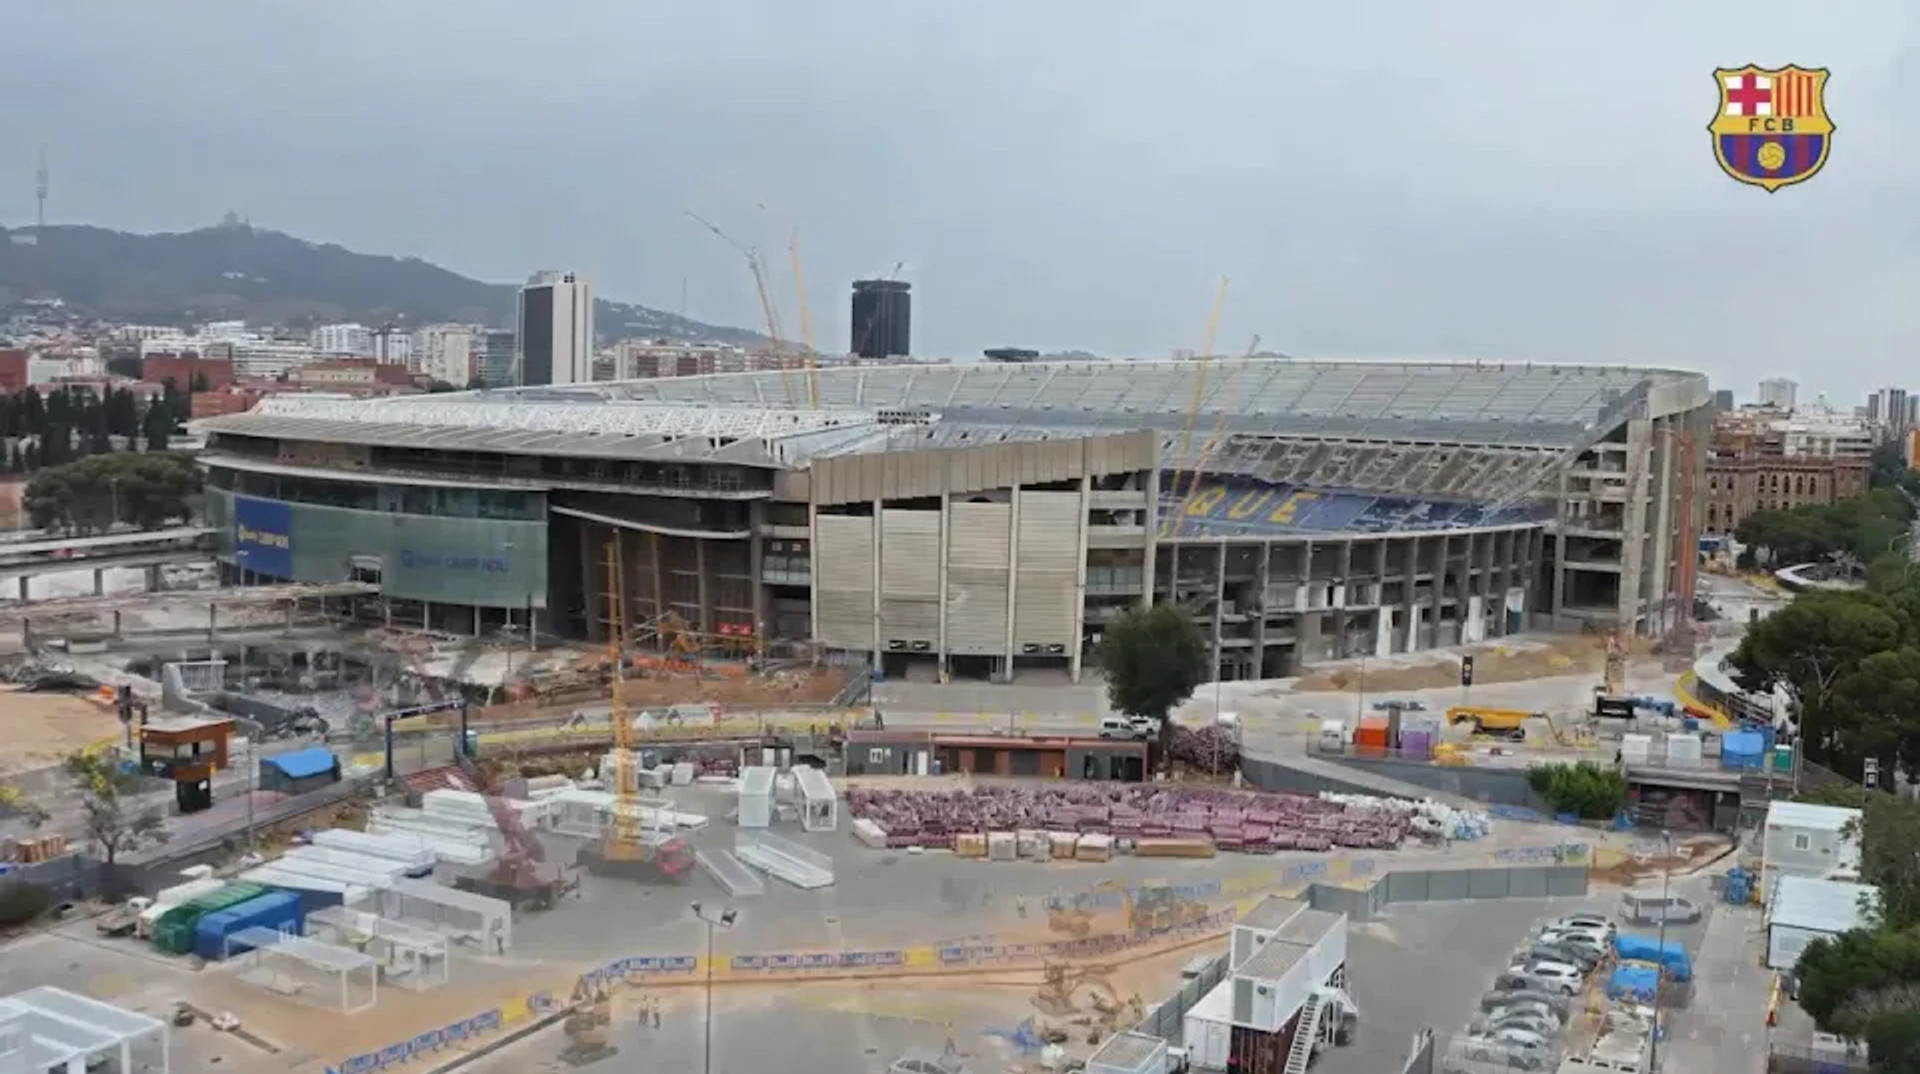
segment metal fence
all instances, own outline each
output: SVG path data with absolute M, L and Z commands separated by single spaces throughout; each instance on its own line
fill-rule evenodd
M 1588 890 L 1588 871 L 1585 864 L 1561 865 L 1523 865 L 1415 870 L 1397 869 L 1374 878 L 1339 884 L 1312 884 L 1306 898 L 1315 909 L 1344 913 L 1354 922 L 1372 921 L 1392 903 L 1571 896 L 1584 896 Z
M 1425 1027 L 1415 1033 L 1406 1059 L 1399 1074 L 1434 1074 L 1436 1067 L 1436 1039 L 1434 1031 L 1431 1027 Z
M 1194 976 L 1185 980 L 1174 993 L 1151 1009 L 1143 1019 L 1134 1027 L 1134 1031 L 1171 1041 L 1177 1040 L 1182 1032 L 1184 1015 L 1203 997 L 1225 978 L 1228 967 L 1228 956 L 1224 953 L 1210 961 Z

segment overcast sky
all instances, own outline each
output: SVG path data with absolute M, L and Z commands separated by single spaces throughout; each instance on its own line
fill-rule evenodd
M 797 226 L 817 345 L 845 349 L 847 281 L 906 263 L 918 354 L 969 355 L 996 344 L 1150 357 L 1200 347 L 1217 278 L 1232 278 L 1216 350 L 1242 352 L 1251 338 L 1292 354 L 1659 363 L 1700 369 L 1747 399 L 1762 376 L 1787 375 L 1847 406 L 1881 383 L 1919 388 L 1920 294 L 1920 2 L 1841 0 L 1821 10 L 1785 0 L 1369 0 L 1365 3 L 937 0 L 343 0 L 299 5 L 243 0 L 12 0 L 0 36 L 0 221 L 30 223 L 35 146 L 49 144 L 54 176 L 49 220 L 145 231 L 205 227 L 230 208 L 265 226 L 370 252 L 420 256 L 473 276 L 509 282 L 541 267 L 585 270 L 604 296 L 758 328 L 752 282 L 740 257 L 683 215 L 690 208 L 767 251 L 789 332 L 799 328 L 786 237 Z M 1712 68 L 1749 63 L 1830 67 L 1829 110 L 1840 127 L 1825 171 L 1773 196 L 1725 178 L 1711 159 Z

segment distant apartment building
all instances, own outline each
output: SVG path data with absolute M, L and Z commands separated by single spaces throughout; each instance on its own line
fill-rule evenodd
M 1915 425 L 1915 405 L 1920 402 L 1920 396 L 1910 395 L 1903 388 L 1887 387 L 1873 392 L 1868 398 L 1866 410 L 1867 419 L 1873 425 L 1876 436 L 1881 442 L 1898 443 L 1904 442 L 1906 432 Z
M 168 338 L 179 335 L 179 329 L 168 326 L 136 325 L 118 325 L 110 332 L 110 339 L 115 342 L 126 343 L 136 343 L 143 340 Z
M 413 334 L 410 367 L 414 372 L 458 388 L 464 388 L 472 378 L 473 333 L 469 326 L 457 324 L 444 324 L 424 327 Z
M 234 365 L 230 357 L 203 357 L 197 354 L 153 353 L 141 358 L 141 379 L 144 383 L 162 385 L 170 379 L 180 391 L 190 390 L 197 382 L 205 384 L 205 390 L 224 391 L 235 381 Z
M 364 357 L 374 356 L 373 330 L 356 322 L 322 326 L 314 329 L 311 335 L 312 349 L 319 354 Z
M 519 383 L 524 386 L 560 385 L 590 382 L 593 378 L 595 336 L 592 285 L 582 273 L 545 271 L 534 274 L 520 292 L 517 336 Z
M 1715 411 L 1719 413 L 1729 412 L 1735 409 L 1734 394 L 1731 389 L 1718 389 L 1713 392 L 1713 406 Z
M 1797 383 L 1788 378 L 1769 378 L 1760 382 L 1758 388 L 1758 402 L 1760 406 L 1788 412 L 1795 410 L 1797 399 Z
M 751 352 L 727 345 L 704 343 L 691 344 L 659 339 L 624 339 L 615 343 L 612 350 L 611 376 L 616 379 L 639 379 L 774 370 L 782 368 L 781 356 Z M 787 358 L 787 364 L 796 364 L 793 358 Z
M 0 349 L 0 392 L 11 395 L 22 391 L 32 383 L 29 374 L 30 353 L 23 349 Z
M 415 371 L 412 349 L 412 335 L 392 325 L 386 325 L 372 333 L 370 355 L 376 362 L 403 367 L 410 372 Z
M 517 340 L 515 332 L 508 330 L 486 330 L 479 343 L 478 376 L 487 387 L 511 387 L 518 385 L 517 364 Z
M 417 390 L 413 376 L 401 365 L 369 359 L 328 359 L 309 363 L 291 372 L 287 382 L 305 390 L 344 391 L 356 394 L 385 394 Z
M 1828 504 L 1863 493 L 1867 489 L 1869 462 L 1875 443 L 1874 426 L 1854 416 L 1819 410 L 1785 414 L 1771 408 L 1751 408 L 1715 416 L 1707 468 L 1707 502 L 1704 532 L 1710 534 L 1730 533 L 1755 511 L 1788 509 L 1809 504 Z

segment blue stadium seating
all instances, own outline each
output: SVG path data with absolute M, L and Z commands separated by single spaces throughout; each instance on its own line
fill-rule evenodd
M 1324 533 L 1377 533 L 1434 531 L 1473 527 L 1523 524 L 1548 518 L 1551 510 L 1533 503 L 1493 510 L 1486 504 L 1412 497 L 1387 496 L 1241 481 L 1205 481 L 1185 496 L 1170 489 L 1163 495 L 1162 510 L 1173 536 L 1249 536 Z

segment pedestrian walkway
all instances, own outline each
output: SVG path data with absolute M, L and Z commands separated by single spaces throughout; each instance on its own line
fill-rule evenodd
M 1758 909 L 1720 904 L 1714 907 L 1694 965 L 1694 996 L 1687 1008 L 1667 1014 L 1667 1038 L 1661 1049 L 1663 1074 L 1761 1074 L 1766 1068 L 1766 1008 L 1771 990 L 1772 974 L 1758 963 L 1764 935 L 1762 919 Z

